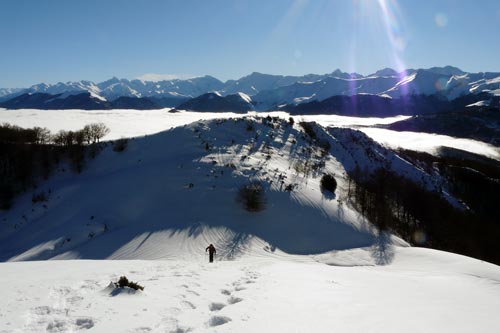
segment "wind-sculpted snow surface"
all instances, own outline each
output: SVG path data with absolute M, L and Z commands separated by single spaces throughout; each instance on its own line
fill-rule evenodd
M 370 248 L 334 252 L 312 257 L 284 255 L 279 257 L 248 256 L 234 261 L 217 260 L 210 265 L 201 254 L 189 260 L 168 260 L 44 261 L 0 264 L 0 283 L 3 287 L 0 302 L 0 332 L 176 332 L 423 332 L 499 332 L 500 324 L 497 314 L 500 303 L 500 270 L 498 266 L 454 254 L 425 249 L 392 247 L 393 262 L 382 266 L 374 264 L 375 249 Z M 144 291 L 114 288 L 110 281 L 116 281 L 122 274 L 145 286 Z

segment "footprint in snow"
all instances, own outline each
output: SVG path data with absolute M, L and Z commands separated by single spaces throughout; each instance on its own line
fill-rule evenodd
M 69 331 L 69 328 L 66 322 L 61 320 L 55 319 L 54 320 L 53 320 L 47 325 L 46 330 L 48 332 L 62 332 Z
M 209 306 L 209 310 L 212 311 L 218 311 L 225 307 L 226 305 L 222 303 L 217 303 L 213 302 L 215 303 L 210 303 Z
M 236 290 L 234 291 L 239 291 L 246 290 L 246 288 L 237 284 L 234 289 Z
M 227 323 L 232 320 L 228 317 L 222 316 L 215 316 L 211 317 L 208 323 L 209 326 L 212 327 L 219 326 Z
M 235 304 L 240 302 L 244 300 L 243 299 L 238 297 L 231 296 L 228 300 L 227 302 L 230 304 Z
M 186 307 L 186 308 L 195 309 L 196 309 L 196 306 L 192 303 L 188 301 L 183 301 L 180 303 Z
M 187 292 L 197 296 L 201 296 L 200 295 L 198 292 L 191 290 L 190 291 L 189 289 L 185 291 Z
M 95 324 L 93 319 L 89 318 L 80 318 L 76 320 L 75 325 L 77 326 L 77 330 L 88 329 L 92 328 Z
M 225 295 L 229 295 L 232 293 L 230 291 L 226 289 L 223 289 L 219 292 L 221 292 L 221 294 Z

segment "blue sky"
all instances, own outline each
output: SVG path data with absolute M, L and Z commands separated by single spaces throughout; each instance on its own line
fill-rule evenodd
M 111 77 L 134 78 L 149 73 L 188 75 L 212 75 L 222 80 L 235 79 L 255 71 L 274 74 L 300 75 L 310 73 L 327 73 L 339 68 L 345 71 L 368 74 L 384 67 L 403 68 L 424 68 L 451 64 L 467 71 L 500 71 L 500 1 L 496 0 L 288 0 L 143 0 L 139 1 L 115 0 L 31 0 L 1 0 L 0 5 L 0 87 L 24 87 L 41 82 L 54 83 L 59 81 L 82 80 L 102 81 Z

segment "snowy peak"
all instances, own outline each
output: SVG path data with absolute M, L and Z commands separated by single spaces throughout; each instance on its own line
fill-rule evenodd
M 275 109 L 284 104 L 297 104 L 314 101 L 320 101 L 333 96 L 351 96 L 359 94 L 369 94 L 395 98 L 418 95 L 438 95 L 449 100 L 453 100 L 464 95 L 487 92 L 493 95 L 500 95 L 500 73 L 466 73 L 452 66 L 424 69 L 410 69 L 399 73 L 392 68 L 385 68 L 367 76 L 344 72 L 339 69 L 325 75 L 311 74 L 300 76 L 273 75 L 254 72 L 237 80 L 229 80 L 224 83 L 210 75 L 185 79 L 174 78 L 160 81 L 128 80 L 115 77 L 97 84 L 87 80 L 53 84 L 41 83 L 26 89 L 0 89 L 0 98 L 3 102 L 25 93 L 35 93 L 60 94 L 89 92 L 93 96 L 112 101 L 120 97 L 166 99 L 171 101 L 160 105 L 171 106 L 179 105 L 173 99 L 186 99 L 199 97 L 204 94 L 218 92 L 224 96 L 240 93 L 250 96 L 258 110 Z
M 270 90 L 275 89 L 279 87 L 288 85 L 298 81 L 300 77 L 286 76 L 265 74 L 254 72 L 249 75 L 241 78 L 237 80 L 230 80 L 226 82 L 222 90 L 224 94 L 233 94 L 238 92 L 242 92 L 246 94 L 251 96 L 256 94 L 261 91 L 266 90 Z
M 101 89 L 105 89 L 110 86 L 120 83 L 121 81 L 120 79 L 116 77 L 112 77 L 111 79 L 104 81 L 96 85 Z
M 339 69 L 337 69 L 330 74 L 327 76 L 334 77 L 344 79 L 354 79 L 359 77 L 357 73 L 352 73 L 352 74 L 344 72 Z

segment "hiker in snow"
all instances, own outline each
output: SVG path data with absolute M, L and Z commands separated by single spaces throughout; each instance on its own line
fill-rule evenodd
M 206 253 L 208 250 L 209 254 L 209 262 L 212 263 L 213 261 L 214 255 L 216 252 L 216 251 L 215 247 L 211 244 L 206 248 Z

